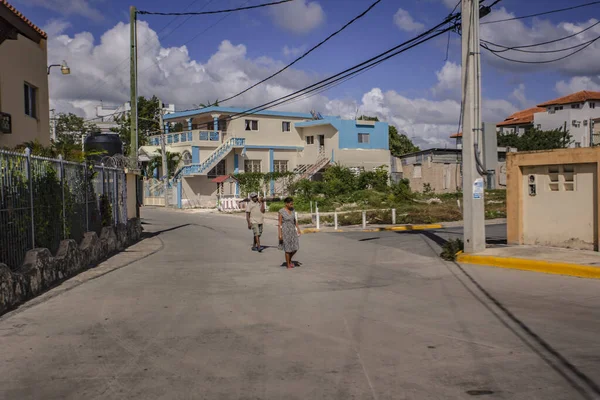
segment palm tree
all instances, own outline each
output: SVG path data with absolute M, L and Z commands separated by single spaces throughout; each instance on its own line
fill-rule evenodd
M 206 103 L 201 103 L 197 105 L 194 105 L 195 107 L 200 108 L 205 108 L 214 106 L 218 107 L 219 106 L 219 102 L 218 99 L 213 102 L 209 102 L 205 104 Z

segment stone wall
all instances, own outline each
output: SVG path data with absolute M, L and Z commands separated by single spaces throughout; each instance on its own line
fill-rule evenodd
M 79 245 L 72 239 L 62 241 L 56 255 L 52 256 L 48 249 L 42 248 L 29 250 L 21 267 L 12 272 L 5 264 L 0 264 L 0 316 L 8 311 L 27 300 L 35 297 L 64 280 L 76 275 L 82 271 L 96 265 L 113 254 L 124 249 L 139 240 L 142 232 L 141 221 L 137 219 L 130 219 L 127 224 L 121 224 L 116 227 L 103 227 L 100 237 L 94 232 L 87 232 Z

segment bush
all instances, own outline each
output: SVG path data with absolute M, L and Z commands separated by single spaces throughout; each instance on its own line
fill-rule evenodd
M 455 261 L 456 257 L 459 252 L 464 250 L 464 242 L 460 239 L 451 239 L 444 244 L 442 248 L 442 252 L 440 255 L 441 258 L 448 261 Z

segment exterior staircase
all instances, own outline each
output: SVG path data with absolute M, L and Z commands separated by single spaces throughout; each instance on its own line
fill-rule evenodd
M 181 168 L 174 174 L 173 181 L 180 179 L 182 176 L 197 175 L 205 175 L 213 168 L 224 158 L 229 154 L 232 149 L 239 148 L 243 148 L 245 145 L 245 138 L 230 138 L 230 139 L 221 144 L 218 148 L 213 151 L 207 159 L 200 163 L 186 165 Z
M 281 182 L 275 190 L 275 194 L 283 194 L 287 186 L 294 183 L 304 179 L 311 179 L 314 175 L 331 162 L 331 159 L 322 152 L 319 156 L 316 162 L 312 164 L 305 164 L 299 165 L 292 171 L 294 175 L 289 182 Z

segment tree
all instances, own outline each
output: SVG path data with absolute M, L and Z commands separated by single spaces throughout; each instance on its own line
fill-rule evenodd
M 175 173 L 181 157 L 179 153 L 172 153 L 167 151 L 166 153 L 167 163 L 169 175 L 169 179 L 173 177 L 174 173 Z M 148 162 L 147 176 L 152 176 L 154 170 L 162 166 L 162 152 L 159 148 L 158 153 L 159 155 L 151 159 L 149 163 Z
M 391 125 L 389 127 L 389 137 L 390 151 L 393 156 L 398 157 L 405 154 L 421 151 L 419 147 L 414 145 L 410 138 L 404 134 L 399 134 L 395 126 Z
M 388 131 L 389 141 L 389 146 L 391 154 L 396 157 L 406 154 L 420 151 L 419 147 L 414 145 L 408 136 L 404 134 L 399 134 L 396 127 L 390 124 Z M 358 120 L 373 121 L 379 121 L 378 117 L 374 117 L 362 115 Z
M 213 102 L 203 103 L 201 103 L 197 105 L 194 105 L 199 108 L 205 108 L 209 107 L 214 106 L 218 107 L 219 105 L 219 101 L 218 99 Z
M 56 120 L 56 140 L 53 141 L 52 146 L 56 154 L 62 155 L 63 159 L 74 161 L 83 161 L 84 155 L 81 149 L 81 145 L 83 138 L 91 134 L 96 134 L 100 133 L 100 129 L 94 124 L 87 121 L 83 118 L 71 113 L 67 114 L 61 113 Z
M 155 95 L 150 99 L 140 96 L 138 99 L 138 129 L 139 133 L 138 140 L 138 145 L 141 146 L 146 144 L 148 140 L 148 136 L 159 134 L 161 132 L 160 121 L 160 113 L 159 100 Z M 114 132 L 118 133 L 123 143 L 125 156 L 129 154 L 131 139 L 131 121 L 130 112 L 116 119 L 119 127 L 110 129 Z
M 498 146 L 503 147 L 514 147 L 521 151 L 551 150 L 552 149 L 567 148 L 572 142 L 572 137 L 568 130 L 566 131 L 561 128 L 553 130 L 545 131 L 533 128 L 520 135 L 516 133 L 498 133 Z

